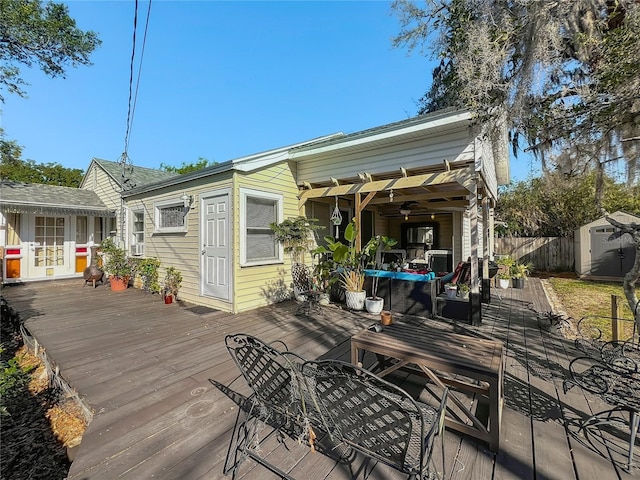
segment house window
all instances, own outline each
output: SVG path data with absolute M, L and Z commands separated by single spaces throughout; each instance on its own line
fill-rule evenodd
M 131 248 L 131 255 L 143 255 L 144 243 L 144 213 L 141 209 L 141 211 L 132 211 L 131 220 L 131 233 L 132 237 Z
M 160 202 L 155 204 L 155 233 L 163 233 L 186 232 L 187 230 L 186 219 L 186 211 L 182 200 L 169 200 L 171 201 Z
M 95 244 L 100 244 L 103 239 L 104 239 L 103 226 L 103 218 L 101 217 L 95 217 L 94 220 L 94 237 L 93 239 Z
M 241 213 L 240 217 L 241 241 L 241 264 L 245 266 L 278 263 L 282 262 L 282 248 L 275 240 L 275 234 L 269 225 L 275 222 L 280 222 L 283 216 L 283 195 L 273 194 L 247 189 L 241 189 Z
M 87 228 L 87 220 L 88 220 L 86 216 L 77 216 L 76 219 L 76 244 L 86 244 L 88 239 Z

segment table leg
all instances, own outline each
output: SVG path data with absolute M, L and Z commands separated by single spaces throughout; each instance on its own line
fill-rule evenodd
M 362 359 L 358 358 L 361 351 L 361 349 L 352 343 L 351 346 L 351 364 L 360 367 L 362 367 Z M 364 350 L 362 350 L 362 355 L 363 353 L 364 355 Z

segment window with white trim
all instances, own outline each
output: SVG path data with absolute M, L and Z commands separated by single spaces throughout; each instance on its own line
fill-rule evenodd
M 159 202 L 155 204 L 155 232 L 160 233 L 187 232 L 186 215 L 186 211 L 182 200 L 170 200 L 168 201 Z
M 131 255 L 144 255 L 144 210 L 135 210 L 131 212 Z
M 269 225 L 274 222 L 279 223 L 283 216 L 283 195 L 275 194 L 248 189 L 241 189 L 241 213 L 240 217 L 241 239 L 241 265 L 245 266 L 278 263 L 283 261 L 282 247 L 275 241 L 275 234 Z

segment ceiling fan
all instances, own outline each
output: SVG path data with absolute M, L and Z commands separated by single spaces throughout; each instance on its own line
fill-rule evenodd
M 411 206 L 418 203 L 419 202 L 413 201 L 406 201 L 401 204 L 400 209 L 400 213 L 405 216 L 404 217 L 405 220 L 408 220 L 408 216 L 410 215 L 411 211 Z

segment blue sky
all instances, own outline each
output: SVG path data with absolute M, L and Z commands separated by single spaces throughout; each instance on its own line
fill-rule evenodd
M 432 64 L 427 56 L 392 47 L 391 39 L 401 28 L 387 1 L 258 1 L 156 1 L 152 5 L 128 152 L 133 165 L 157 168 L 163 163 L 176 166 L 202 158 L 220 162 L 337 132 L 349 133 L 415 116 L 418 101 L 430 84 Z M 66 2 L 79 27 L 96 31 L 103 43 L 92 55 L 93 66 L 70 69 L 66 79 L 50 79 L 38 70 L 22 68 L 23 76 L 29 83 L 27 99 L 7 95 L 2 110 L 2 125 L 8 138 L 23 146 L 23 157 L 38 162 L 57 162 L 67 167 L 86 169 L 92 157 L 118 161 L 124 151 L 132 44 L 134 2 L 125 1 L 77 1 Z M 138 69 L 148 3 L 140 0 L 138 17 L 136 73 Z M 532 168 L 529 158 L 512 159 L 512 177 L 525 178 Z

